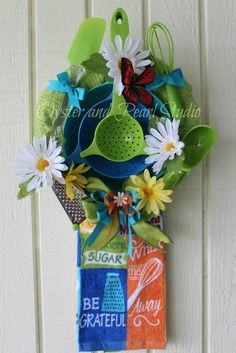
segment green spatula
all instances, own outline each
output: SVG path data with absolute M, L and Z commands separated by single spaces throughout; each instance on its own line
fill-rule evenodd
M 92 54 L 99 52 L 103 38 L 106 26 L 106 20 L 99 18 L 89 18 L 82 22 L 79 27 L 67 55 L 67 59 L 72 66 L 76 68 L 76 79 L 78 79 L 78 76 L 82 76 L 84 72 L 84 69 L 78 69 L 82 63 L 90 58 Z M 68 97 L 66 94 L 62 103 L 61 108 L 58 115 L 55 119 L 53 123 L 53 131 L 55 131 L 58 126 L 64 125 L 64 133 L 67 137 L 66 123 L 67 119 L 65 119 L 64 112 L 67 106 L 68 102 Z M 71 76 L 72 74 L 73 70 L 71 70 Z
M 70 64 L 74 66 L 79 67 L 83 61 L 88 60 L 92 54 L 99 52 L 103 38 L 106 26 L 106 20 L 99 18 L 89 18 L 81 23 L 73 40 L 72 44 L 69 51 L 68 50 L 67 58 Z

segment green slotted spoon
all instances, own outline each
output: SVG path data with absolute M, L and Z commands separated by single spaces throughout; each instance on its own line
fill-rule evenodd
M 93 141 L 89 147 L 80 153 L 80 157 L 84 158 L 91 155 L 99 155 L 113 162 L 125 162 L 139 155 L 144 155 L 145 153 L 143 150 L 146 145 L 142 128 L 138 121 L 133 118 L 127 111 L 126 102 L 123 96 L 117 96 L 115 85 L 114 84 L 113 91 L 112 106 L 109 113 L 97 126 L 95 132 Z M 120 35 L 124 45 L 124 42 L 129 32 L 128 19 L 126 14 L 123 9 L 119 8 L 114 12 L 111 22 L 111 39 L 114 45 L 116 34 Z

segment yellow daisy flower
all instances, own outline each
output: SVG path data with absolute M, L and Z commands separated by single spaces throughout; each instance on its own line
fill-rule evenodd
M 133 190 L 137 192 L 137 198 L 141 200 L 138 204 L 137 207 L 139 210 L 144 208 L 148 214 L 154 213 L 154 214 L 159 216 L 160 210 L 165 210 L 164 202 L 167 203 L 173 202 L 169 196 L 174 192 L 171 190 L 164 190 L 164 186 L 165 186 L 163 178 L 157 180 L 156 176 L 151 177 L 148 169 L 146 169 L 142 175 L 134 175 L 129 178 L 128 182 L 130 181 L 132 185 L 127 185 L 126 188 L 128 190 Z
M 74 165 L 73 162 L 65 178 L 66 189 L 66 193 L 68 197 L 71 201 L 74 199 L 74 193 L 73 186 L 74 186 L 83 192 L 83 189 L 87 186 L 88 182 L 87 178 L 81 175 L 85 173 L 91 168 L 82 164 L 79 165 L 79 166 L 74 169 Z

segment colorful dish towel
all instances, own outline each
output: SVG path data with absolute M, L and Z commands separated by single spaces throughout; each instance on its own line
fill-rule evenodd
M 146 244 L 137 236 L 133 235 L 133 246 L 132 259 L 127 256 L 127 241 L 122 234 L 117 235 L 103 250 L 83 252 L 83 240 L 93 231 L 94 226 L 85 220 L 80 226 L 78 233 L 78 264 L 77 315 L 78 341 L 79 351 L 98 351 L 144 349 L 164 349 L 166 344 L 165 296 L 165 253 Z M 152 223 L 159 227 L 162 221 L 159 217 L 152 219 Z

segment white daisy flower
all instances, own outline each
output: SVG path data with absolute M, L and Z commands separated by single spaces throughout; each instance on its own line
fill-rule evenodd
M 154 173 L 158 174 L 161 170 L 164 163 L 167 159 L 173 160 L 176 155 L 181 156 L 184 145 L 183 141 L 179 141 L 178 128 L 179 128 L 180 120 L 173 119 L 171 123 L 171 119 L 166 119 L 165 125 L 160 122 L 157 123 L 157 129 L 150 128 L 150 135 L 145 135 L 145 140 L 148 146 L 143 150 L 150 156 L 145 159 L 145 162 L 148 164 L 154 163 L 152 168 Z
M 129 59 L 132 63 L 135 73 L 139 75 L 142 73 L 147 65 L 151 64 L 150 60 L 146 59 L 149 55 L 149 51 L 146 50 L 142 51 L 142 42 L 137 38 L 133 38 L 128 35 L 123 46 L 121 36 L 116 35 L 115 39 L 115 43 L 116 49 L 110 41 L 108 44 L 102 46 L 102 53 L 103 57 L 107 60 L 106 66 L 110 69 L 108 73 L 110 77 L 114 78 L 114 81 L 118 95 L 121 95 L 124 88 L 121 79 L 121 59 L 125 58 Z
M 53 182 L 53 178 L 63 183 L 64 180 L 61 171 L 65 171 L 69 168 L 63 163 L 66 160 L 60 156 L 61 151 L 62 147 L 57 145 L 56 139 L 51 136 L 47 147 L 46 135 L 39 138 L 33 138 L 33 144 L 28 143 L 22 146 L 21 150 L 18 152 L 18 156 L 15 167 L 15 174 L 21 177 L 20 184 L 29 181 L 27 188 L 28 193 L 32 190 L 36 189 L 36 191 L 41 187 L 43 187 L 47 185 L 52 186 Z
M 117 204 L 118 207 L 122 207 L 123 205 L 127 205 L 128 198 L 125 196 L 123 195 L 125 195 L 124 192 L 118 192 L 116 197 L 115 195 L 114 198 L 114 203 Z

